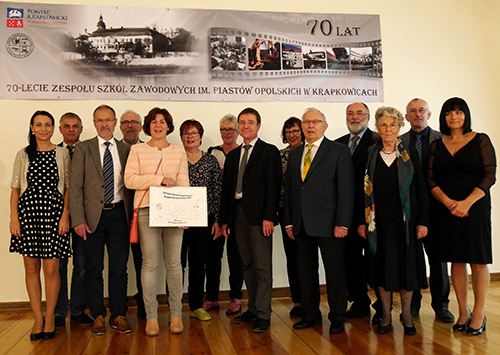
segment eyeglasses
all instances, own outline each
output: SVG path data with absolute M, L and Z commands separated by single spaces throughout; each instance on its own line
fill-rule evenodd
M 235 130 L 237 129 L 229 128 L 221 128 L 220 131 L 222 133 L 229 134 L 227 133 L 231 134 L 237 131 Z
M 347 118 L 348 117 L 361 116 L 366 116 L 367 114 L 367 113 L 360 111 L 354 112 L 350 111 L 346 113 Z
M 94 120 L 95 123 L 100 125 L 104 123 L 109 124 L 112 122 L 113 122 L 117 119 L 115 118 L 113 119 L 100 119 Z
M 199 134 L 199 132 L 183 132 L 182 135 L 182 137 L 197 137 Z
M 285 130 L 285 135 L 299 135 L 301 131 L 300 129 L 297 129 L 293 130 Z
M 322 120 L 310 120 L 306 121 L 302 121 L 303 126 L 304 125 L 308 125 L 313 124 L 315 126 L 320 125 L 318 124 L 323 123 L 326 121 Z
M 140 125 L 140 122 L 136 120 L 132 120 L 132 121 L 125 120 L 120 123 L 120 125 L 124 126 L 128 126 L 129 124 L 132 125 Z

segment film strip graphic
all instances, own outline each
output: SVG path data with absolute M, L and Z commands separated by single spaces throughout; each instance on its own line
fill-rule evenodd
M 306 75 L 350 76 L 362 76 L 378 78 L 383 78 L 381 40 L 339 44 L 315 43 L 292 39 L 282 36 L 230 28 L 210 28 L 210 65 L 212 78 L 230 79 L 249 78 L 267 78 Z

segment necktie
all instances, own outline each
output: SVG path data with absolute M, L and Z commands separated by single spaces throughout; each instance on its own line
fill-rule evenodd
M 350 151 L 351 155 L 353 155 L 358 145 L 359 136 L 353 136 L 351 139 Z
M 422 134 L 415 134 L 415 149 L 417 150 L 419 157 L 421 163 L 422 161 Z
M 74 146 L 71 146 L 67 145 L 66 147 L 69 153 L 70 158 L 72 159 L 73 157 L 74 150 Z
M 304 161 L 303 173 L 302 180 L 304 181 L 310 168 L 312 160 L 312 149 L 314 145 L 312 144 L 307 144 L 308 148 L 308 150 L 305 156 Z
M 107 204 L 111 203 L 114 199 L 114 168 L 112 156 L 109 147 L 111 143 L 109 142 L 105 142 L 106 148 L 104 153 L 103 164 L 103 175 L 105 188 L 104 191 L 104 202 Z
M 243 147 L 245 151 L 244 152 L 240 165 L 238 174 L 236 190 L 236 193 L 242 193 L 243 178 L 247 163 L 248 157 L 248 152 L 251 147 L 251 145 L 244 145 Z

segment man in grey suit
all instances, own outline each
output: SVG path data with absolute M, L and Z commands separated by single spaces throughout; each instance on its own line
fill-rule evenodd
M 408 146 L 416 149 L 420 158 L 420 162 L 425 175 L 427 170 L 429 154 L 429 146 L 435 140 L 440 138 L 442 134 L 434 130 L 428 126 L 428 121 L 431 116 L 427 102 L 419 98 L 416 98 L 407 103 L 405 119 L 411 124 L 411 129 L 400 137 L 403 142 Z M 437 252 L 437 246 L 432 235 L 432 221 L 431 221 L 428 234 L 423 243 L 428 257 L 430 272 L 430 290 L 432 298 L 432 307 L 434 310 L 437 318 L 444 322 L 454 322 L 454 315 L 448 310 L 450 287 L 448 276 L 447 263 L 440 261 Z M 420 290 L 413 292 L 411 307 L 411 312 L 413 317 L 418 315 L 421 305 L 422 296 Z M 435 200 L 429 192 L 430 208 L 430 216 L 434 215 L 432 212 Z
M 90 312 L 94 320 L 92 332 L 98 336 L 106 332 L 105 320 L 106 314 L 103 299 L 104 246 L 107 246 L 109 261 L 109 300 L 111 316 L 109 322 L 111 327 L 123 333 L 131 332 L 131 328 L 125 317 L 127 309 L 127 264 L 129 253 L 128 215 L 131 210 L 130 191 L 125 188 L 123 182 L 123 174 L 130 149 L 128 145 L 115 139 L 113 135 L 117 122 L 115 111 L 107 105 L 101 105 L 94 110 L 93 120 L 98 136 L 80 143 L 75 148 L 72 163 L 70 191 L 70 206 L 72 226 L 77 234 L 84 239 L 84 247 L 86 270 L 86 284 L 87 300 Z
M 295 329 L 304 329 L 323 323 L 319 306 L 320 302 L 318 267 L 318 247 L 321 253 L 325 270 L 329 307 L 330 333 L 343 333 L 346 318 L 347 290 L 345 252 L 345 238 L 352 220 L 355 196 L 354 189 L 354 169 L 349 149 L 346 145 L 328 140 L 324 135 L 328 126 L 324 114 L 317 109 L 308 108 L 302 117 L 302 127 L 306 140 L 305 144 L 291 151 L 288 164 L 285 194 L 284 222 L 288 236 L 297 241 L 297 261 L 302 298 L 303 319 L 293 325 Z

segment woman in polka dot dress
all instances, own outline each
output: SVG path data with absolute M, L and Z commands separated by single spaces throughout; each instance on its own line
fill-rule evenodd
M 68 232 L 70 224 L 68 205 L 68 179 L 70 158 L 66 149 L 54 145 L 51 140 L 55 125 L 53 116 L 45 111 L 36 111 L 31 118 L 29 134 L 29 145 L 18 152 L 14 165 L 10 205 L 11 209 L 10 227 L 11 237 L 10 252 L 16 252 L 23 255 L 24 260 L 26 283 L 31 306 L 34 313 L 35 323 L 30 338 L 32 340 L 49 339 L 55 336 L 54 312 L 60 286 L 59 271 L 59 258 L 71 256 L 71 252 Z M 45 279 L 46 317 L 43 317 L 41 303 L 41 286 L 40 271 L 42 267 Z

